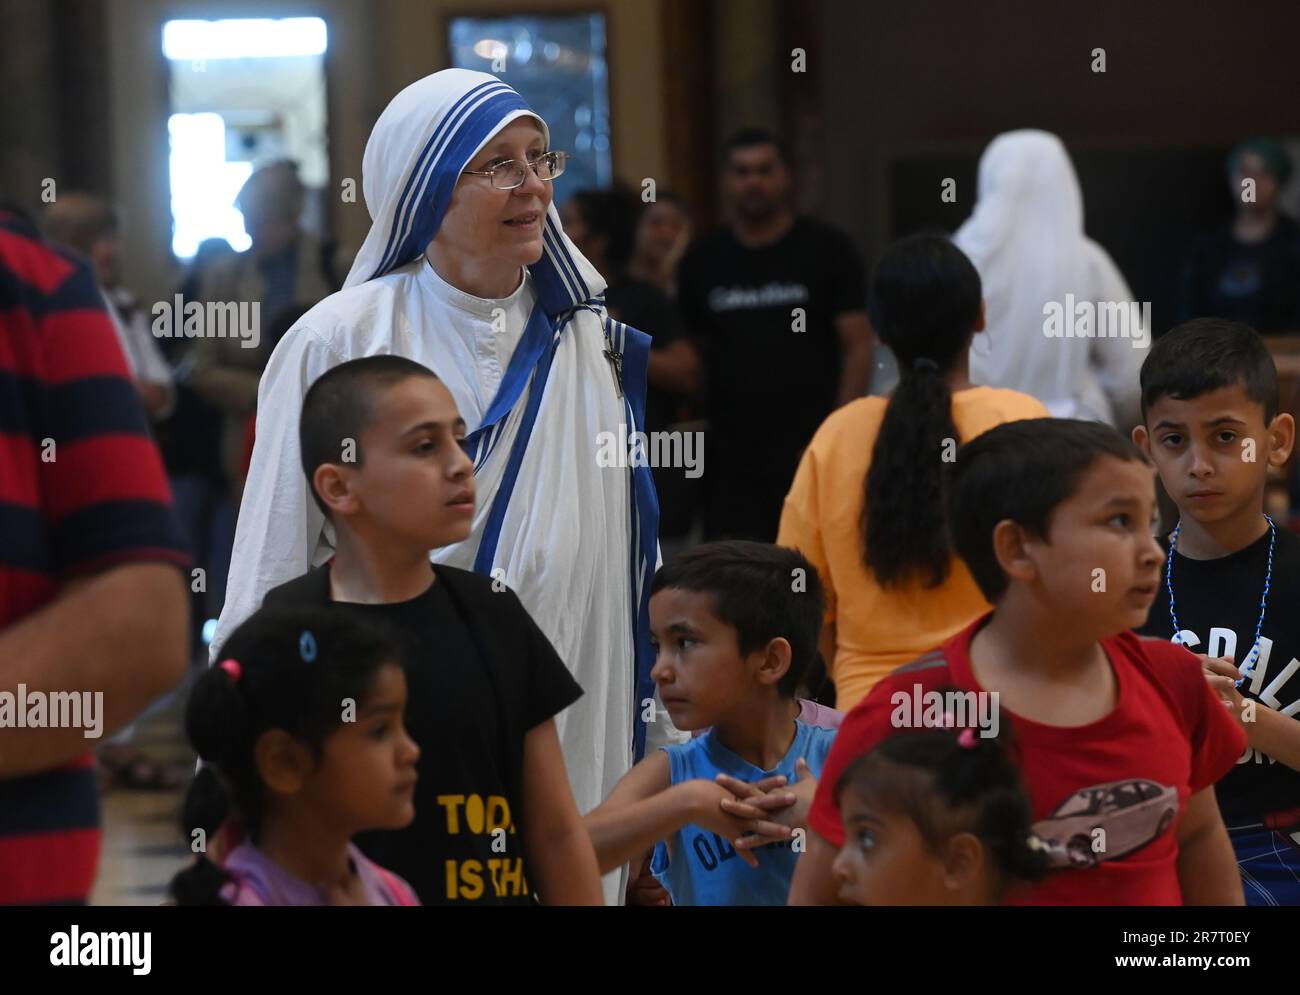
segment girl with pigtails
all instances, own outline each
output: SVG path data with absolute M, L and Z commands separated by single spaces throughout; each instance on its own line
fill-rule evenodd
M 186 837 L 196 843 L 196 861 L 172 880 L 172 896 L 179 905 L 418 905 L 408 883 L 369 860 L 350 840 L 366 830 L 402 828 L 412 822 L 418 748 L 405 731 L 406 682 L 396 649 L 383 635 L 359 623 L 315 608 L 258 612 L 237 628 L 220 648 L 216 664 L 195 683 L 185 717 L 186 733 L 203 764 L 186 797 L 183 816 Z M 225 859 L 214 860 L 220 839 Z

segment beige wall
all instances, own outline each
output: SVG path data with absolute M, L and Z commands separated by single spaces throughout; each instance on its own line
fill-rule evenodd
M 472 4 L 426 0 L 385 0 L 366 4 L 348 0 L 277 0 L 274 6 L 240 0 L 221 0 L 220 17 L 323 16 L 331 32 L 326 59 L 330 122 L 329 126 L 335 234 L 345 246 L 359 247 L 370 224 L 360 191 L 362 158 L 369 129 L 389 99 L 405 85 L 446 65 L 446 17 L 455 14 L 583 9 L 571 0 L 475 0 Z M 168 112 L 166 64 L 161 52 L 161 23 L 176 17 L 212 17 L 215 10 L 210 0 L 134 0 L 109 5 L 110 130 L 117 189 L 113 192 L 126 222 L 123 237 L 126 282 L 146 301 L 166 298 L 180 277 L 170 251 L 170 223 L 166 120 Z M 608 16 L 612 146 L 616 175 L 633 183 L 648 175 L 667 183 L 666 130 L 663 103 L 660 0 L 622 0 L 590 4 Z M 357 202 L 343 203 L 337 193 L 344 178 L 356 179 Z
M 56 70 L 53 27 L 39 0 L 18 0 L 0 7 L 0 39 L 23 39 L 22 45 L 6 44 L 0 63 L 0 147 L 4 160 L 0 195 L 31 207 L 39 203 L 43 181 L 47 178 L 55 178 L 56 186 L 62 178 L 56 168 L 59 157 L 58 116 L 54 74 Z
M 777 0 L 718 0 L 715 9 L 716 27 L 715 100 L 716 140 L 719 147 L 735 131 L 744 127 L 762 127 L 778 132 L 782 131 L 780 88 L 789 69 L 788 51 L 794 45 L 783 43 Z

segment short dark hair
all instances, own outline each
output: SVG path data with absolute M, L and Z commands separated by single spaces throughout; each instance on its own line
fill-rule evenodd
M 1044 539 L 1053 510 L 1074 494 L 1084 474 L 1102 457 L 1147 463 L 1146 457 L 1130 439 L 1104 423 L 1068 419 L 1040 418 L 1004 423 L 975 438 L 958 449 L 948 488 L 948 521 L 953 544 L 986 599 L 993 603 L 1006 591 L 1009 581 L 995 557 L 992 538 L 995 525 L 1004 520 L 1011 520 Z
M 328 518 L 329 512 L 312 483 L 315 472 L 321 465 L 340 463 L 343 439 L 356 441 L 372 421 L 375 401 L 381 392 L 410 377 L 423 376 L 438 379 L 431 369 L 410 359 L 391 355 L 378 355 L 351 360 L 332 368 L 312 383 L 304 399 L 300 418 L 299 435 L 302 463 L 313 498 Z M 363 456 L 358 445 L 355 452 L 356 465 L 361 466 Z
M 1261 336 L 1252 328 L 1244 323 L 1213 317 L 1194 319 L 1177 326 L 1156 340 L 1142 366 L 1140 374 L 1142 412 L 1145 419 L 1148 409 L 1161 397 L 1168 396 L 1178 400 L 1188 400 L 1210 391 L 1239 384 L 1249 399 L 1262 405 L 1266 424 L 1272 421 L 1279 409 L 1279 390 L 1276 366 Z
M 768 129 L 757 127 L 746 127 L 738 130 L 729 137 L 722 149 L 722 158 L 724 163 L 728 161 L 733 151 L 740 148 L 747 148 L 762 145 L 772 145 L 784 165 L 789 166 L 791 162 L 789 151 L 783 139 Z
M 812 662 L 816 659 L 824 609 L 823 587 L 815 567 L 797 550 L 759 542 L 731 540 L 704 544 L 684 552 L 658 570 L 652 581 L 650 595 L 671 588 L 712 595 L 714 615 L 736 631 L 740 654 L 744 655 L 759 649 L 778 636 L 787 640 L 792 648 L 789 668 L 778 683 L 778 694 L 793 698 Z

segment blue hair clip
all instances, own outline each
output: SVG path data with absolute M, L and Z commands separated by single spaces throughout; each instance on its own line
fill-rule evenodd
M 310 630 L 304 630 L 300 636 L 299 643 L 300 656 L 304 662 L 309 663 L 314 662 L 317 656 L 317 645 L 314 637 Z

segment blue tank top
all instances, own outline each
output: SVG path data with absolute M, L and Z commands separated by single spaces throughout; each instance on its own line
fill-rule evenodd
M 671 896 L 674 905 L 785 905 L 798 856 L 792 840 L 774 842 L 757 849 L 758 868 L 750 868 L 736 853 L 728 840 L 691 823 L 670 836 L 671 854 L 663 841 L 656 845 L 651 862 L 651 872 Z M 713 781 L 717 774 L 724 773 L 750 783 L 775 774 L 786 775 L 789 784 L 796 782 L 795 762 L 802 757 L 807 761 L 814 775 L 819 778 L 836 731 L 796 722 L 796 733 L 790 749 L 775 768 L 766 772 L 743 759 L 719 742 L 713 730 L 689 742 L 664 748 L 669 757 L 672 785 L 697 778 Z

